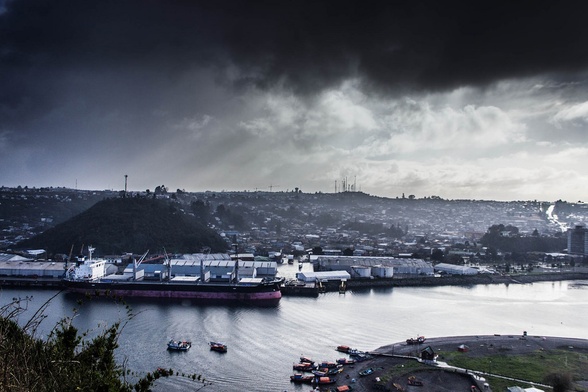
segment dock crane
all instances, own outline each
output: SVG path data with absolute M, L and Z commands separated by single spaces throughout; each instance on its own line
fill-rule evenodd
M 149 252 L 149 250 L 147 250 L 140 258 L 138 261 L 136 260 L 133 261 L 133 280 L 136 281 L 137 279 L 137 270 L 140 265 L 145 259 Z

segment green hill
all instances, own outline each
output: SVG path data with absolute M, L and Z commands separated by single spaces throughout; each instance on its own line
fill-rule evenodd
M 203 225 L 192 216 L 186 214 L 174 203 L 169 201 L 144 198 L 112 198 L 101 201 L 82 213 L 36 236 L 18 243 L 17 248 L 42 248 L 47 250 L 49 254 L 68 253 L 73 245 L 76 250 L 83 245 L 93 245 L 99 254 L 120 254 L 125 252 L 142 253 L 149 249 L 153 252 L 164 249 L 173 253 L 192 253 L 201 251 L 203 247 L 210 247 L 213 252 L 225 252 L 228 247 L 225 241 L 213 230 Z

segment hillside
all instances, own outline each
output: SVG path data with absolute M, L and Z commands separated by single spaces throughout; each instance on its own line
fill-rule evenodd
M 184 213 L 175 205 L 167 201 L 144 198 L 110 198 L 99 202 L 84 212 L 40 234 L 16 244 L 18 248 L 44 248 L 51 254 L 58 253 L 68 253 L 72 246 L 77 250 L 83 245 L 93 245 L 99 254 L 120 254 L 125 252 L 142 253 L 149 249 L 154 252 L 164 248 L 169 252 L 178 253 L 189 253 L 201 251 L 202 247 L 210 247 L 212 251 L 225 251 L 227 246 L 224 240 L 214 231 L 201 224 L 193 217 Z

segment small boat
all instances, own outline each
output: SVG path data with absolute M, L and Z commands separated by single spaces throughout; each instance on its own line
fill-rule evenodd
M 300 363 L 307 363 L 314 364 L 314 361 L 308 357 L 304 356 L 301 356 L 300 359 Z
M 310 372 L 311 371 L 317 368 L 316 367 L 313 363 L 305 362 L 301 362 L 303 363 L 293 364 L 293 370 L 304 371 Z
M 410 338 L 406 340 L 406 343 L 410 345 L 412 345 L 421 344 L 425 342 L 426 338 L 423 336 L 419 336 L 415 338 Z
M 305 376 L 301 374 L 293 374 L 295 375 L 291 375 L 290 378 L 291 382 L 298 383 L 308 383 L 308 384 L 312 383 L 315 377 L 316 376 L 308 375 L 310 376 Z
M 329 375 L 327 369 L 321 369 L 319 370 L 312 370 L 312 373 L 317 377 L 324 377 Z
M 210 347 L 210 350 L 224 353 L 227 352 L 227 347 L 225 344 L 218 342 L 211 342 L 209 343 Z
M 341 345 L 337 346 L 336 350 L 340 352 L 347 353 L 350 351 L 350 347 L 345 345 Z
M 374 370 L 371 366 L 370 368 L 365 369 L 359 372 L 359 375 L 362 376 L 366 376 L 371 374 L 375 371 Z
M 175 340 L 171 339 L 167 344 L 167 348 L 168 350 L 177 351 L 186 351 L 191 348 L 191 342 L 187 341 L 183 341 Z
M 323 368 L 319 370 L 327 370 L 327 374 L 330 375 L 335 375 L 343 371 L 343 365 L 338 365 L 338 367 L 332 368 Z
M 409 377 L 408 378 L 408 385 L 417 386 L 423 386 L 423 382 L 419 380 L 417 380 L 415 376 L 411 376 Z
M 338 364 L 336 362 L 324 361 L 317 366 L 320 368 L 327 368 L 329 369 L 336 368 Z
M 344 365 L 354 364 L 357 362 L 353 359 L 345 358 L 340 358 L 335 361 L 339 364 Z
M 333 384 L 336 383 L 336 378 L 328 377 L 329 376 L 326 376 L 322 377 L 316 377 L 313 381 L 314 384 L 323 385 Z

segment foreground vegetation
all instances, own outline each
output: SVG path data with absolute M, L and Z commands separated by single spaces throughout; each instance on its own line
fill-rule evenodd
M 67 317 L 60 320 L 45 340 L 36 336 L 38 327 L 45 317 L 44 313 L 51 301 L 46 302 L 29 320 L 23 323 L 18 320 L 27 309 L 28 299 L 13 299 L 12 303 L 0 307 L 0 386 L 0 392 L 9 391 L 15 392 L 26 391 L 46 392 L 61 391 L 126 392 L 149 392 L 159 377 L 180 376 L 172 369 L 158 369 L 140 377 L 129 369 L 115 361 L 114 351 L 118 346 L 118 339 L 126 324 L 135 316 L 127 305 L 127 320 L 114 323 L 90 338 L 88 332 L 80 332 L 72 323 L 74 317 Z M 198 390 L 204 387 L 209 383 L 200 376 L 194 375 L 181 375 L 194 379 Z

